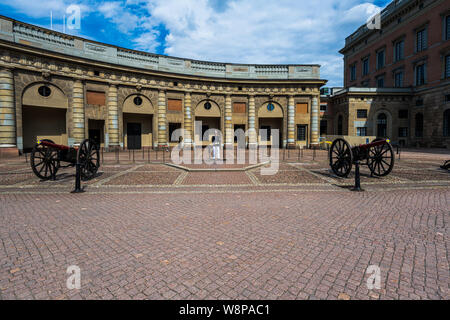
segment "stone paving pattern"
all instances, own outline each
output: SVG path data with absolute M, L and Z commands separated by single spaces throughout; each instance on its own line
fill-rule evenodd
M 390 176 L 382 179 L 371 178 L 362 169 L 364 193 L 352 193 L 345 188 L 352 184 L 352 177 L 340 180 L 327 172 L 326 155 L 319 153 L 316 159 L 297 162 L 293 159 L 280 163 L 280 173 L 265 179 L 257 168 L 244 172 L 188 172 L 159 164 L 104 165 L 98 177 L 86 185 L 87 193 L 74 195 L 68 192 L 73 188 L 73 168 L 61 170 L 56 181 L 40 182 L 22 160 L 0 162 L 0 299 L 449 299 L 449 239 L 450 175 L 438 167 L 449 154 L 405 153 Z M 380 290 L 368 290 L 366 268 L 371 265 L 380 265 L 382 285 Z M 74 264 L 81 268 L 81 290 L 68 290 L 66 268 Z

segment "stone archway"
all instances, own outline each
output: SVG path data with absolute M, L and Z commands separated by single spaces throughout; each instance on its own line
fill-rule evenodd
M 257 128 L 258 144 L 272 146 L 278 144 L 279 149 L 283 146 L 283 142 L 285 133 L 284 126 L 284 112 L 282 107 L 279 103 L 272 101 L 267 101 L 260 106 L 257 111 Z M 278 141 L 275 141 L 277 136 L 276 132 L 278 131 Z
M 155 109 L 150 99 L 145 95 L 138 93 L 133 93 L 126 97 L 124 100 L 122 108 L 123 138 L 124 147 L 128 149 L 138 149 L 152 147 L 156 141 L 154 132 L 154 128 L 157 128 L 157 118 L 155 115 Z
M 194 111 L 194 140 L 196 145 L 207 145 L 212 142 L 213 136 L 206 136 L 205 133 L 209 130 L 213 129 L 217 130 L 221 132 L 223 137 L 222 116 L 222 111 L 218 103 L 211 99 L 204 99 L 197 104 Z
M 24 89 L 22 96 L 22 117 L 23 139 L 23 144 L 24 150 L 28 150 L 34 146 L 37 140 L 44 139 L 49 139 L 58 144 L 68 145 L 68 116 L 67 112 L 69 103 L 66 94 L 58 87 L 52 83 L 44 82 L 32 83 Z
M 392 134 L 393 130 L 392 125 L 392 116 L 388 110 L 384 109 L 379 109 L 374 115 L 372 121 L 375 135 L 378 137 L 383 138 L 388 138 L 392 139 Z

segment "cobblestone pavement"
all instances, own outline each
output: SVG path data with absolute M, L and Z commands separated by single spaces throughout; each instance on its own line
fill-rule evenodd
M 448 155 L 431 156 L 413 152 L 404 154 L 388 178 L 374 179 L 363 169 L 362 183 L 367 193 L 353 193 L 347 190 L 353 179 L 336 179 L 326 167 L 326 158 L 319 154 L 316 161 L 281 162 L 276 176 L 262 176 L 259 168 L 239 172 L 190 172 L 159 164 L 104 165 L 99 176 L 85 185 L 87 193 L 74 195 L 67 192 L 73 188 L 73 169 L 61 170 L 56 181 L 42 182 L 32 175 L 27 165 L 16 161 L 0 163 L 0 299 L 307 299 L 449 299 L 449 230 L 450 186 L 449 173 L 437 168 Z M 81 270 L 81 290 L 66 289 L 67 267 L 77 265 Z M 368 290 L 366 269 L 372 265 L 379 265 L 381 273 L 381 289 Z

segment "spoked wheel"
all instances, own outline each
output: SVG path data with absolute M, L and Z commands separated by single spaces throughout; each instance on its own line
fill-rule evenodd
M 32 169 L 36 176 L 43 180 L 48 180 L 55 176 L 60 166 L 59 155 L 58 151 L 50 147 L 40 144 L 36 144 L 33 149 L 30 158 L 30 162 Z M 51 143 L 55 143 L 50 140 L 43 140 Z
M 448 161 L 445 161 L 443 165 L 440 167 L 445 170 L 450 170 L 450 160 L 446 160 Z
M 80 163 L 81 175 L 82 180 L 89 180 L 95 177 L 99 167 L 99 151 L 98 147 L 92 140 L 86 139 L 81 144 L 78 150 L 77 155 L 77 159 Z
M 332 170 L 337 176 L 342 177 L 347 177 L 352 169 L 353 160 L 353 156 L 351 148 L 347 141 L 343 139 L 339 138 L 334 141 L 331 146 L 329 155 L 330 161 L 330 166 Z
M 387 140 L 385 143 L 381 145 L 370 148 L 368 153 L 368 157 L 367 164 L 370 170 L 372 175 L 380 177 L 387 176 L 392 170 L 394 166 L 395 160 L 394 151 L 391 145 Z M 385 139 L 375 139 L 373 142 L 379 141 Z

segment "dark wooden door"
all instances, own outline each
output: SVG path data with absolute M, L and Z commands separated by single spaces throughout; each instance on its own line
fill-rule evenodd
M 142 131 L 141 124 L 139 123 L 127 123 L 127 147 L 130 151 L 131 150 L 141 149 L 142 145 Z
M 100 129 L 89 129 L 89 139 L 93 141 L 99 146 L 100 146 L 101 142 L 101 133 Z

